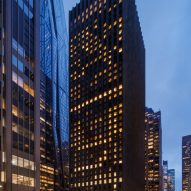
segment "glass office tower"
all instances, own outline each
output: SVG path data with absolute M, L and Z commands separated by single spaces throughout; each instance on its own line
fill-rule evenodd
M 173 169 L 169 169 L 168 172 L 168 191 L 175 191 L 175 170 Z
M 69 23 L 70 37 L 69 41 L 70 51 L 70 80 L 69 78 L 70 89 L 70 191 L 80 191 L 92 190 L 101 191 L 144 191 L 144 133 L 145 127 L 144 123 L 145 115 L 145 54 L 144 45 L 139 21 L 134 0 L 82 0 L 71 10 Z
M 187 136 L 186 136 L 182 138 L 182 191 L 190 191 L 191 189 L 191 135 Z
M 64 17 L 63 5 L 63 1 L 16 0 L 0 0 L 0 56 L 1 60 L 0 67 L 0 142 L 0 190 L 9 191 L 63 190 L 67 190 L 68 162 L 68 69 L 68 63 L 67 36 Z
M 41 78 L 41 90 L 40 103 L 41 115 L 40 119 L 41 131 L 41 153 L 40 182 L 40 190 L 68 190 L 68 175 L 69 171 L 68 160 L 68 93 L 68 40 L 64 13 L 63 0 L 40 0 L 40 48 L 41 52 L 40 56 L 41 60 L 40 64 Z
M 155 112 L 151 109 L 150 108 L 146 108 L 145 117 L 145 182 L 146 180 L 145 186 L 145 190 L 148 191 L 161 191 L 162 187 L 162 138 L 161 117 L 161 112 Z
M 168 191 L 168 161 L 163 161 L 163 191 Z
M 162 191 L 175 191 L 175 170 L 173 169 L 168 169 L 168 161 L 163 161 L 163 174 L 162 176 L 163 180 L 163 184 Z
M 30 191 L 39 190 L 39 180 L 40 144 L 40 138 L 39 117 L 40 113 L 39 106 L 40 97 L 39 92 L 40 91 L 39 80 L 40 75 L 39 71 L 39 55 L 40 51 L 39 46 L 39 1 L 35 0 L 0 0 L 0 56 L 1 60 L 0 65 L 0 138 L 1 142 L 0 147 L 0 190 L 9 191 Z

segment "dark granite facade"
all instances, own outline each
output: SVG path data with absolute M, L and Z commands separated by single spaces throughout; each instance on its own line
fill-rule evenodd
M 70 133 L 70 191 L 85 191 L 89 190 L 98 191 L 144 191 L 144 168 L 145 164 L 144 159 L 145 105 L 145 50 L 139 21 L 134 0 L 81 0 L 70 13 L 69 30 L 70 35 L 69 42 L 70 49 L 69 84 L 69 89 L 70 99 L 69 103 L 70 111 L 69 119 Z

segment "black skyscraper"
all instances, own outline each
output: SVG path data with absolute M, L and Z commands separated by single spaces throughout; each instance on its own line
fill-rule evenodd
M 70 91 L 70 191 L 77 191 L 95 190 L 100 191 L 144 191 L 144 135 L 145 127 L 144 123 L 145 113 L 145 52 L 139 20 L 134 0 L 81 0 L 70 13 L 69 29 L 70 33 Z

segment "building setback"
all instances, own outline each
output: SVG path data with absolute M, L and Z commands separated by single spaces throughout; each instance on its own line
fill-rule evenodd
M 128 190 L 139 191 L 144 191 L 144 135 L 145 127 L 144 123 L 145 113 L 145 51 L 136 6 L 134 0 L 82 0 L 70 12 L 69 31 L 70 35 L 69 44 L 70 48 L 69 85 L 70 102 L 69 100 L 70 114 L 69 113 L 70 138 L 70 191 L 84 191 L 88 190 L 105 191 L 124 191 Z
M 69 171 L 68 146 L 69 148 L 68 140 L 69 136 L 68 127 L 68 42 L 67 31 L 65 22 L 64 9 L 62 0 L 40 0 L 40 44 L 41 52 L 40 56 L 41 60 L 40 65 L 40 87 L 41 91 L 40 104 L 41 114 L 40 118 L 41 136 L 41 147 L 40 184 L 40 190 L 43 191 L 52 190 L 59 191 L 63 190 L 68 191 L 68 175 Z
M 186 136 L 182 138 L 182 191 L 190 191 L 191 189 L 191 135 L 187 136 Z
M 150 108 L 146 108 L 145 117 L 145 182 L 145 190 L 148 191 L 161 191 L 162 187 L 162 138 L 161 117 L 161 112 L 155 112 L 151 109 Z
M 39 0 L 29 1 L 0 0 L 0 56 L 1 60 L 0 69 L 0 132 L 1 145 L 0 152 L 0 189 L 6 191 L 16 191 L 21 190 L 26 191 L 40 190 L 40 170 L 40 119 L 39 120 L 40 113 L 40 93 L 40 72 L 39 65 L 40 59 L 39 34 Z

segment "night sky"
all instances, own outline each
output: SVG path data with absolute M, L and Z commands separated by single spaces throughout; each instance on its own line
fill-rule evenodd
M 161 109 L 162 115 L 163 143 L 163 160 L 169 160 L 169 168 L 175 168 L 176 172 L 176 191 L 181 191 L 181 142 L 182 136 L 191 134 L 191 103 L 190 105 L 191 97 L 191 36 L 191 0 L 137 0 L 137 4 L 146 50 L 146 102 L 148 107 L 152 107 L 156 111 Z M 68 13 L 74 5 L 81 0 L 64 0 L 65 10 L 67 22 L 68 24 Z

